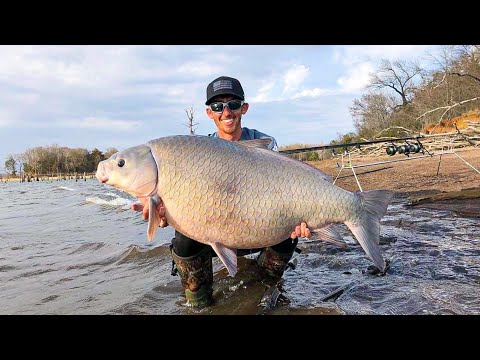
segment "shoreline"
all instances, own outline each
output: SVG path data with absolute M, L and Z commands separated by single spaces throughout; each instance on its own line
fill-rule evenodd
M 427 192 L 438 191 L 442 192 L 459 191 L 470 188 L 480 187 L 480 174 L 470 167 L 463 161 L 453 154 L 444 154 L 446 155 L 417 159 L 412 156 L 412 160 L 370 165 L 371 163 L 393 160 L 403 160 L 407 158 L 402 155 L 396 155 L 391 157 L 387 155 L 373 156 L 351 157 L 351 166 L 364 165 L 364 167 L 355 168 L 355 172 L 363 191 L 378 189 L 392 190 L 396 193 L 409 195 L 419 192 Z M 358 191 L 359 189 L 351 169 L 345 168 L 340 171 L 341 158 L 337 156 L 336 158 L 308 163 L 318 168 L 329 175 L 334 179 L 339 175 L 335 184 L 349 191 Z M 455 152 L 480 172 L 480 148 L 472 147 Z
M 363 191 L 381 189 L 393 191 L 396 198 L 403 198 L 410 202 L 409 206 L 424 207 L 453 211 L 460 215 L 470 217 L 480 217 L 480 174 L 463 161 L 467 162 L 476 169 L 480 171 L 480 147 L 469 147 L 456 152 L 464 161 L 453 154 L 403 161 L 373 165 L 367 165 L 372 163 L 400 159 L 402 155 L 390 156 L 373 156 L 351 157 L 352 166 L 368 164 L 364 167 L 354 168 L 356 174 Z M 341 164 L 341 157 L 309 163 L 335 178 L 340 173 L 335 185 L 350 191 L 360 191 L 351 169 L 345 167 L 341 172 L 337 164 Z
M 25 181 L 27 180 L 21 181 L 21 177 L 9 178 L 3 177 L 0 179 L 0 183 L 21 182 L 25 182 L 25 183 L 30 182 L 34 183 L 38 182 L 53 181 L 61 181 L 78 180 L 76 181 L 82 180 L 86 181 L 86 179 L 93 179 L 95 178 L 95 174 L 88 174 L 85 176 L 82 175 L 77 177 L 73 176 L 39 176 L 37 181 L 37 177 L 32 177 L 29 181 Z

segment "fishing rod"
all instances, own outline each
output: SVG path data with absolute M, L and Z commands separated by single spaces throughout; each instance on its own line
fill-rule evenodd
M 361 142 L 347 143 L 331 145 L 318 146 L 314 147 L 293 149 L 285 150 L 280 150 L 279 153 L 289 154 L 319 150 L 335 149 L 340 148 L 354 147 L 359 148 L 364 145 L 387 142 L 394 142 L 410 140 L 416 140 L 426 137 L 426 135 L 417 135 L 413 136 L 407 137 L 379 140 L 381 139 Z

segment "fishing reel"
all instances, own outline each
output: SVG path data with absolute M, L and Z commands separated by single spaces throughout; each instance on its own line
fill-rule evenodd
M 396 154 L 398 149 L 397 148 L 394 144 L 390 145 L 386 148 L 386 153 L 390 156 L 392 156 Z
M 396 154 L 396 153 L 401 154 L 405 154 L 403 155 L 409 156 L 410 153 L 417 153 L 423 150 L 423 146 L 418 140 L 416 144 L 411 144 L 407 142 L 403 145 L 397 146 L 393 144 L 389 145 L 386 149 L 386 153 L 390 156 L 392 156 Z

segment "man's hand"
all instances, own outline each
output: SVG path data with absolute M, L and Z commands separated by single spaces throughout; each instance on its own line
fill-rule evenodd
M 139 199 L 138 197 L 139 203 L 132 204 L 131 208 L 132 210 L 142 212 L 142 217 L 144 221 L 148 220 L 149 216 L 149 203 L 148 198 L 143 197 L 140 197 Z M 162 201 L 159 201 L 161 202 L 157 205 L 156 210 L 160 218 L 160 223 L 159 227 L 166 227 L 169 225 L 165 216 L 165 212 L 166 210 L 164 205 Z
M 300 225 L 296 226 L 295 231 L 293 231 L 291 235 L 291 239 L 296 239 L 294 238 L 302 237 L 309 238 L 311 235 L 311 233 L 305 222 L 302 222 Z

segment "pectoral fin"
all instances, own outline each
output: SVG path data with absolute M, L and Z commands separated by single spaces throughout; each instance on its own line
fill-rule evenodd
M 227 269 L 230 276 L 234 277 L 237 271 L 237 259 L 236 250 L 233 250 L 219 243 L 215 242 L 210 244 L 215 252 L 218 256 Z
M 153 240 L 158 229 L 160 224 L 160 217 L 157 212 L 156 209 L 157 205 L 158 205 L 160 200 L 158 196 L 153 196 L 148 198 L 149 200 L 149 216 L 148 223 L 147 238 L 150 243 Z

